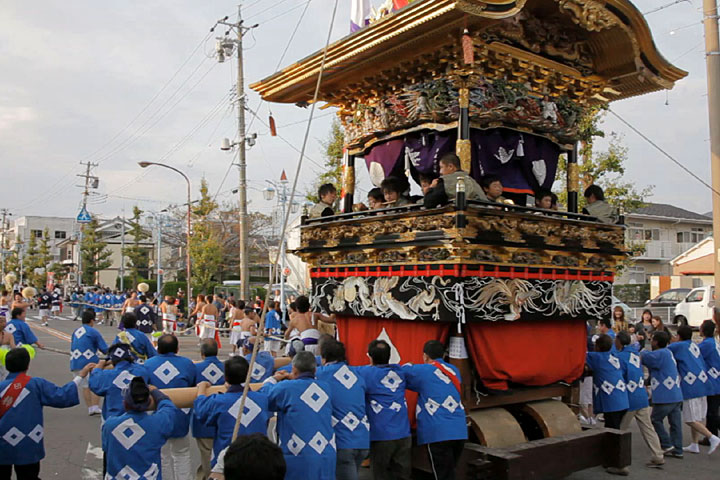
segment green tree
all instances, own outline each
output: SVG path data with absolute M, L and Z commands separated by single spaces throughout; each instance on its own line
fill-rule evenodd
M 36 268 L 37 262 L 38 250 L 37 239 L 33 233 L 31 232 L 30 238 L 26 247 L 22 253 L 21 267 L 23 280 L 30 285 L 35 286 L 35 278 L 34 269 Z
M 597 154 L 594 150 L 594 142 L 597 137 L 605 137 L 605 133 L 599 128 L 599 123 L 603 118 L 606 107 L 598 106 L 591 109 L 580 121 L 579 176 L 579 209 L 585 207 L 585 199 L 583 193 L 588 186 L 595 184 L 601 186 L 609 203 L 626 211 L 632 211 L 644 206 L 646 198 L 652 195 L 653 189 L 652 185 L 640 189 L 631 182 L 624 181 L 625 167 L 628 157 L 628 149 L 622 143 L 622 138 L 613 132 L 610 136 L 608 149 Z M 567 203 L 566 183 L 567 175 L 567 157 L 561 156 L 559 163 L 556 178 L 562 186 L 558 195 L 561 203 Z
M 143 211 L 139 207 L 133 206 L 133 216 L 130 220 L 130 228 L 125 232 L 133 237 L 133 243 L 129 246 L 124 248 L 123 252 L 130 264 L 130 276 L 133 286 L 138 284 L 141 274 L 147 275 L 147 271 L 149 260 L 149 251 L 147 247 L 141 245 L 142 241 L 150 237 L 150 236 L 142 226 L 140 222 Z
M 97 232 L 98 222 L 94 217 L 90 222 L 84 225 L 82 229 L 83 234 L 80 246 L 80 254 L 82 262 L 82 282 L 86 285 L 91 285 L 95 283 L 96 273 L 108 268 L 113 264 L 111 258 L 112 252 L 107 249 L 107 243 L 103 241 Z
M 201 198 L 192 211 L 193 223 L 190 244 L 190 253 L 192 265 L 192 281 L 194 286 L 199 289 L 197 293 L 208 292 L 214 278 L 219 272 L 222 259 L 222 249 L 219 239 L 212 222 L 212 215 L 218 208 L 218 204 L 210 197 L 207 181 L 202 178 L 200 189 Z
M 331 129 L 326 140 L 321 142 L 324 149 L 325 165 L 325 171 L 321 173 L 315 182 L 312 191 L 306 193 L 306 198 L 311 202 L 316 203 L 320 201 L 317 192 L 321 185 L 327 183 L 332 183 L 340 193 L 342 189 L 343 169 L 342 163 L 344 143 L 344 133 L 341 125 L 338 120 L 334 120 L 332 124 Z

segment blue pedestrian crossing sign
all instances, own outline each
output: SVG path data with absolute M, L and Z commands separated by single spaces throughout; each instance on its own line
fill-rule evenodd
M 92 219 L 91 215 L 89 213 L 85 207 L 83 207 L 79 213 L 76 219 L 77 223 L 90 223 Z

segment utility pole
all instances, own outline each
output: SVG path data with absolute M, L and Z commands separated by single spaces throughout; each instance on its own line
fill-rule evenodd
M 241 4 L 238 4 L 238 18 L 236 23 L 227 23 L 227 17 L 217 22 L 216 25 L 225 25 L 236 31 L 237 37 L 235 41 L 220 38 L 217 49 L 218 61 L 223 63 L 226 53 L 230 56 L 233 43 L 237 53 L 237 82 L 236 86 L 238 103 L 237 109 L 238 131 L 238 142 L 233 145 L 227 144 L 220 149 L 227 150 L 236 145 L 238 150 L 239 184 L 238 190 L 239 202 L 239 242 L 241 293 L 241 299 L 250 300 L 250 283 L 248 245 L 248 228 L 246 162 L 246 142 L 250 142 L 251 147 L 254 143 L 254 137 L 250 139 L 246 137 L 244 77 L 243 52 L 243 36 L 245 32 L 257 26 L 247 27 L 243 25 Z
M 121 256 L 120 269 L 119 267 L 120 273 L 120 290 L 124 293 L 124 281 L 125 271 L 124 267 L 125 261 L 125 252 L 124 254 L 125 246 L 125 229 L 126 225 L 125 224 L 126 221 L 124 209 L 123 207 L 122 215 L 121 234 Z
M 87 202 L 90 192 L 90 188 L 97 188 L 98 184 L 98 178 L 91 175 L 90 174 L 92 168 L 98 166 L 98 164 L 89 162 L 80 162 L 81 165 L 85 165 L 86 169 L 85 174 L 77 174 L 78 177 L 84 178 L 84 185 L 82 207 L 80 214 L 78 216 L 78 223 L 88 223 L 89 220 L 82 218 L 83 214 L 87 215 Z M 82 285 L 82 254 L 81 247 L 83 239 L 83 228 L 81 225 L 79 230 L 78 253 L 78 285 Z
M 0 283 L 4 282 L 5 273 L 6 275 L 5 268 L 6 242 L 7 220 L 6 221 L 7 216 L 12 215 L 7 208 L 2 208 L 4 209 L 0 209 L 0 213 L 2 214 L 2 222 L 0 226 L 2 229 L 0 241 L 0 265 L 1 263 Z
M 713 207 L 713 237 L 715 241 L 715 261 L 714 268 L 715 286 L 720 285 L 720 225 L 720 195 L 715 192 L 720 192 L 720 41 L 718 27 L 718 12 L 716 0 L 703 0 L 703 19 L 705 34 L 709 120 L 711 152 L 711 164 Z

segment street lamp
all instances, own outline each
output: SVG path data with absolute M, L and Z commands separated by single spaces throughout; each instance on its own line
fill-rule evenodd
M 191 283 L 191 259 L 190 254 L 191 220 L 191 184 L 189 179 L 185 173 L 174 167 L 162 163 L 142 161 L 137 164 L 143 168 L 154 165 L 169 169 L 181 175 L 185 180 L 187 184 L 187 210 L 186 255 L 186 277 L 187 282 L 186 286 L 187 290 L 186 307 L 189 313 L 190 299 L 192 298 Z

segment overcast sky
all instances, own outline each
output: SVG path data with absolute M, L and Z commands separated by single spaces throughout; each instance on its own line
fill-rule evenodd
M 14 215 L 76 216 L 81 198 L 79 161 L 93 161 L 100 164 L 95 170 L 101 185 L 91 200 L 90 211 L 104 217 L 130 211 L 135 203 L 152 212 L 185 201 L 185 185 L 179 176 L 162 168 L 139 169 L 137 161 L 162 161 L 185 171 L 196 188 L 204 176 L 220 202 L 236 200 L 230 190 L 237 186 L 237 169 L 231 166 L 232 154 L 219 151 L 220 139 L 236 136 L 236 117 L 228 96 L 236 76 L 236 62 L 219 63 L 212 57 L 215 41 L 209 30 L 218 18 L 237 13 L 236 3 L 224 1 L 156 0 L 151 2 L 134 0 L 76 0 L 72 2 L 3 0 L 0 5 L 0 206 L 10 208 Z M 613 104 L 612 108 L 662 146 L 702 178 L 710 180 L 706 82 L 700 0 L 693 0 L 647 16 L 658 48 L 667 59 L 690 73 L 668 94 L 661 92 Z M 626 178 L 639 186 L 656 185 L 652 201 L 672 204 L 703 213 L 710 210 L 710 192 L 611 116 L 605 122 L 606 130 L 622 134 L 631 154 Z M 273 74 L 307 0 L 244 0 L 245 25 L 260 24 L 245 39 L 246 84 Z M 249 108 L 259 113 L 248 132 L 258 134 L 257 144 L 247 153 L 250 209 L 269 213 L 273 205 L 261 197 L 266 180 L 277 180 L 284 168 L 290 177 L 300 156 L 279 137 L 270 137 L 266 126 L 269 108 L 253 91 L 248 94 Z M 323 47 L 330 21 L 333 0 L 313 0 L 280 66 L 285 66 Z M 316 177 L 323 157 L 318 139 L 325 139 L 333 115 L 318 110 L 300 182 L 303 193 Z M 300 148 L 309 110 L 278 104 L 270 105 L 281 137 Z M 350 0 L 341 0 L 332 39 L 348 34 Z M 637 6 L 643 13 L 671 0 L 635 0 Z

